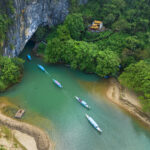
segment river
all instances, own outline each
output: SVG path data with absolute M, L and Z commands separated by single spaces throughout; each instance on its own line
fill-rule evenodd
M 62 65 L 47 65 L 43 63 L 40 59 L 35 57 L 32 54 L 32 61 L 30 62 L 26 61 L 24 67 L 24 76 L 21 82 L 11 88 L 0 96 L 8 97 L 10 101 L 26 109 L 26 113 L 24 119 L 44 129 L 49 135 L 51 139 L 56 150 L 150 150 L 150 132 L 143 127 L 134 119 L 115 105 L 101 97 L 97 89 L 95 96 L 92 90 L 94 90 L 97 82 L 103 82 L 95 75 L 89 75 L 83 73 L 79 71 L 72 70 Z M 86 113 L 93 117 L 103 130 L 103 134 L 100 134 L 90 125 L 85 117 L 85 113 Z M 82 107 L 74 98 L 75 94 L 76 95 L 86 100 L 91 107 L 89 111 Z M 51 78 L 54 78 L 61 82 L 64 88 L 60 89 L 53 84 Z M 51 75 L 47 75 L 37 68 L 37 64 L 42 64 Z M 31 48 L 30 46 L 26 46 L 25 51 L 19 56 L 26 60 L 26 54 L 30 52 Z M 89 89 L 85 87 L 84 83 L 90 83 L 94 86 Z

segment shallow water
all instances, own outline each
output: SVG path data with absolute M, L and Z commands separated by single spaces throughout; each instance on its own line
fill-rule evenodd
M 47 131 L 55 146 L 55 150 L 150 150 L 150 132 L 145 129 L 141 126 L 131 117 L 125 113 L 120 109 L 116 106 L 110 102 L 105 100 L 99 94 L 99 90 L 94 86 L 97 86 L 97 82 L 101 82 L 97 76 L 93 75 L 88 75 L 78 71 L 75 71 L 61 65 L 46 65 L 38 58 L 34 58 L 32 54 L 32 61 L 30 62 L 26 61 L 25 64 L 24 76 L 22 82 L 16 85 L 0 96 L 8 97 L 10 101 L 26 109 L 26 112 L 24 120 L 30 120 L 34 124 L 38 125 L 39 127 L 43 128 Z M 87 113 L 94 118 L 103 130 L 103 134 L 100 134 L 90 125 L 85 117 L 85 113 Z M 92 109 L 88 111 L 79 104 L 74 98 L 75 95 L 85 99 Z M 50 75 L 47 75 L 37 68 L 37 64 L 40 64 L 44 66 Z M 19 56 L 26 60 L 25 55 L 30 52 L 31 47 L 27 46 L 21 56 Z M 58 88 L 52 81 L 53 77 L 63 85 L 63 89 Z M 92 86 L 93 86 L 89 88 L 84 86 Z M 93 83 L 91 84 L 85 84 L 87 83 Z

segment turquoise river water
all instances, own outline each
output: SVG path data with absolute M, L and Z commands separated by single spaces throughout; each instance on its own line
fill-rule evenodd
M 100 80 L 97 76 L 93 75 L 88 75 L 78 71 L 75 71 L 61 65 L 46 65 L 38 58 L 32 56 L 32 62 L 25 61 L 24 76 L 21 82 L 13 87 L 0 96 L 8 97 L 10 101 L 26 109 L 26 113 L 24 117 L 28 119 L 28 114 L 32 123 L 44 129 L 49 135 L 52 141 L 55 150 L 150 150 L 150 132 L 143 127 L 134 119 L 115 105 L 101 97 L 94 95 L 81 84 L 83 82 L 93 83 L 100 82 Z M 90 125 L 85 117 L 85 113 L 86 113 L 93 117 L 103 130 L 103 134 L 100 134 Z M 85 99 L 92 109 L 88 111 L 79 104 L 74 98 L 75 95 Z M 60 89 L 53 84 L 51 78 L 54 78 L 61 82 L 64 88 Z M 46 68 L 50 75 L 47 75 L 37 68 L 37 64 L 42 64 Z M 24 58 L 26 61 L 26 54 L 30 51 L 31 47 L 26 47 L 23 53 L 20 57 Z M 90 88 L 94 90 L 94 83 L 92 88 Z M 34 114 L 32 118 L 30 114 Z M 41 116 L 37 119 L 36 116 Z

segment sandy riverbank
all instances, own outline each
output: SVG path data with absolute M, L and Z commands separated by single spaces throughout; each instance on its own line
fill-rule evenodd
M 16 137 L 21 144 L 22 141 L 22 145 L 27 144 L 25 147 L 28 148 L 30 147 L 30 150 L 32 149 L 32 150 L 36 150 L 34 141 L 35 139 L 36 145 L 38 150 L 50 150 L 50 141 L 46 133 L 41 130 L 40 129 L 36 127 L 23 122 L 18 121 L 10 118 L 0 113 L 0 124 L 1 124 L 8 127 L 9 128 L 14 129 L 12 130 L 17 130 L 17 131 L 14 131 L 16 135 Z M 21 140 L 22 139 L 17 138 L 18 136 L 18 134 L 25 138 L 26 140 L 27 136 L 31 138 L 33 137 L 34 139 L 31 140 L 31 143 L 26 142 Z M 19 131 L 21 132 L 16 132 Z M 21 133 L 26 133 L 24 134 Z M 28 142 L 28 139 L 27 140 Z M 32 147 L 33 145 L 33 148 Z
M 36 144 L 36 143 L 33 137 L 23 133 L 17 130 L 12 130 L 13 135 L 21 145 L 22 145 L 28 150 L 38 150 Z
M 139 102 L 138 97 L 132 92 L 127 89 L 122 87 L 116 79 L 112 78 L 110 80 L 109 78 L 109 83 L 105 94 L 107 98 L 108 99 L 112 101 L 114 103 L 118 105 L 122 108 L 124 109 L 143 122 L 144 123 L 149 127 L 150 127 L 150 115 L 147 114 L 142 111 L 141 106 Z

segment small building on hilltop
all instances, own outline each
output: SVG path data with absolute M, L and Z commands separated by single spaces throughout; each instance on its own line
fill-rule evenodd
M 94 20 L 92 24 L 89 28 L 90 30 L 101 31 L 103 27 L 103 22 L 102 21 Z

